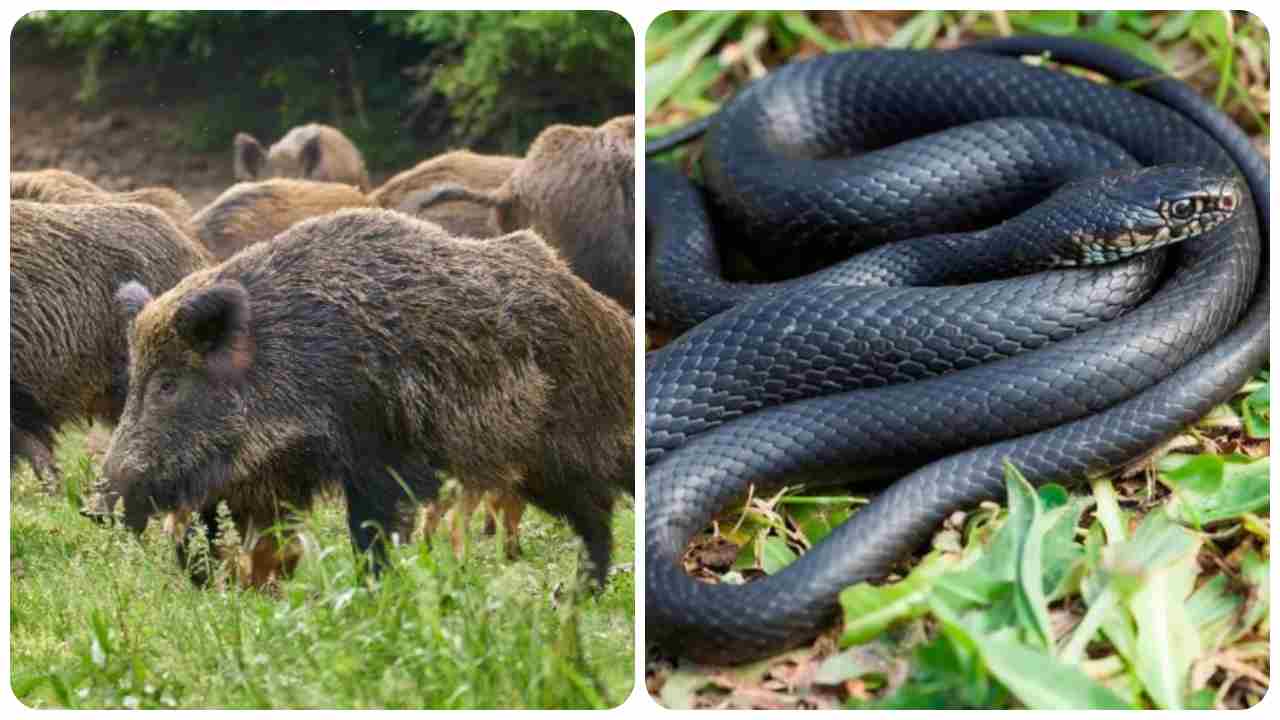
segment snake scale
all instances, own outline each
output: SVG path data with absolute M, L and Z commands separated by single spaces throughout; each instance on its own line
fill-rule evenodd
M 1179 82 L 1114 49 L 1062 38 L 1007 38 L 952 51 L 854 51 L 786 65 L 743 90 L 714 117 L 707 130 L 702 162 L 707 194 L 651 163 L 645 202 L 650 250 L 646 295 L 652 316 L 691 330 L 646 359 L 646 637 L 674 653 L 705 662 L 737 664 L 807 642 L 837 619 L 837 593 L 851 584 L 883 576 L 926 541 L 949 514 L 1003 496 L 1003 464 L 1015 464 L 1033 484 L 1079 480 L 1115 469 L 1159 445 L 1227 399 L 1267 361 L 1269 348 L 1266 240 L 1269 236 L 1269 178 L 1266 164 L 1231 120 Z M 1031 212 L 1051 188 L 1038 170 L 1017 170 L 1000 185 L 1006 155 L 1033 154 L 1059 164 L 1054 173 L 1093 172 L 1074 163 L 1111 142 L 1141 166 L 1190 163 L 1240 180 L 1239 206 L 1230 220 L 1175 246 L 1096 268 L 1068 268 L 952 287 L 863 287 L 822 280 L 825 266 L 885 241 L 934 233 L 976 231 L 999 223 L 995 211 Z M 834 482 L 874 471 L 892 472 L 894 483 L 795 562 L 772 576 L 737 586 L 698 583 L 682 569 L 684 548 L 717 512 L 748 492 L 797 481 Z M 760 288 L 721 279 L 713 234 L 736 242 L 740 251 L 780 282 Z M 1107 76 L 1105 84 L 1018 59 L 1047 53 L 1051 60 Z M 1006 151 L 1003 134 L 1023 135 L 1029 151 Z M 919 145 L 949 127 L 962 133 L 936 145 Z M 955 192 L 942 201 L 916 197 L 937 187 Z M 846 162 L 831 159 L 842 152 L 862 155 Z

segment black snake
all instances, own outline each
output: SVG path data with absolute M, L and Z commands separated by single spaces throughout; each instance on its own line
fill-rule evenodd
M 840 589 L 882 575 L 926 540 L 948 514 L 1003 495 L 1003 463 L 1014 463 L 1034 484 L 1080 479 L 1121 466 L 1161 443 L 1229 397 L 1265 363 L 1269 348 L 1265 242 L 1269 234 L 1269 179 L 1265 162 L 1231 121 L 1185 85 L 1120 52 L 1076 40 L 1013 37 L 954 51 L 868 51 L 830 55 L 785 66 L 743 91 L 717 114 L 705 139 L 703 167 L 711 203 L 704 207 L 697 190 L 651 165 L 646 200 L 650 255 L 646 294 L 651 316 L 676 325 L 701 324 L 646 360 L 646 626 L 648 639 L 703 662 L 742 662 L 805 642 L 835 620 Z M 889 239 L 989 227 L 998 208 L 1028 210 L 1052 185 L 1079 172 L 1093 134 L 1120 147 L 1140 165 L 1191 164 L 1242 180 L 1233 219 L 1172 248 L 1100 268 L 1059 270 L 957 287 L 855 287 L 804 277 L 761 288 L 722 281 L 708 223 L 778 279 L 792 278 Z M 691 537 L 750 486 L 835 477 L 870 468 L 890 468 L 902 477 L 796 562 L 771 577 L 739 586 L 701 584 L 684 573 L 680 560 Z M 916 165 L 901 165 L 902 154 L 868 153 L 848 161 L 829 159 L 843 152 L 891 146 L 956 126 L 968 126 L 972 137 L 911 148 Z M 1055 61 L 1102 73 L 1115 84 L 1103 84 L 1015 59 L 1046 52 Z M 1028 152 L 1056 162 L 1053 181 L 1038 170 L 1002 170 Z M 918 198 L 933 187 L 958 191 L 942 201 Z M 1025 136 L 1021 145 L 1004 141 L 1009 133 Z

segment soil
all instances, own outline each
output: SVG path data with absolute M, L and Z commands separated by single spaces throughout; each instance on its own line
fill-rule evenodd
M 35 58 L 15 58 L 11 66 L 10 145 L 10 170 L 15 171 L 56 167 L 81 175 L 111 191 L 124 191 L 150 186 L 169 186 L 184 195 L 193 208 L 203 207 L 234 182 L 231 152 L 196 153 L 180 144 L 182 125 L 179 105 L 152 102 L 144 104 L 121 97 L 108 97 L 88 106 L 75 99 L 81 85 L 82 65 L 78 59 L 55 56 Z
M 115 65 L 92 105 L 77 100 L 84 72 L 83 60 L 68 54 L 45 52 L 38 55 L 13 53 L 11 66 L 10 123 L 10 171 L 58 168 L 76 173 L 111 191 L 125 191 L 151 186 L 167 186 L 181 193 L 195 210 L 201 209 L 235 182 L 230 139 L 224 151 L 196 152 L 180 140 L 190 132 L 186 127 L 192 108 L 203 100 L 175 87 L 148 95 L 137 90 L 150 80 L 148 67 L 121 68 Z M 380 175 L 371 178 L 376 183 L 386 179 Z

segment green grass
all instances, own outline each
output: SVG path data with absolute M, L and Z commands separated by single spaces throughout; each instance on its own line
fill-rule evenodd
M 667 12 L 657 17 L 646 34 L 646 137 L 658 138 L 692 119 L 713 113 L 739 86 L 777 64 L 825 52 L 871 47 L 916 48 L 945 48 L 963 45 L 974 39 L 1013 34 L 1039 34 L 1075 37 L 1118 47 L 1192 84 L 1241 123 L 1250 134 L 1269 135 L 1269 37 L 1261 21 L 1251 14 L 1216 11 L 1144 12 L 1140 11 L 931 11 L 913 13 L 876 11 L 733 11 Z
M 614 515 L 615 571 L 604 591 L 573 600 L 580 542 L 564 524 L 531 508 L 520 528 L 524 559 L 513 564 L 502 559 L 497 545 L 474 530 L 467 562 L 455 561 L 443 532 L 429 547 L 418 541 L 393 552 L 393 569 L 372 589 L 357 579 L 341 503 L 323 503 L 307 516 L 305 532 L 315 542 L 296 574 L 275 592 L 195 590 L 176 565 L 171 544 L 154 522 L 140 541 L 126 530 L 103 528 L 82 518 L 67 498 L 43 496 L 25 464 L 11 480 L 11 684 L 19 700 L 32 707 L 420 708 L 611 707 L 625 700 L 634 683 L 634 578 L 629 564 L 634 554 L 634 513 L 629 503 Z M 82 482 L 83 435 L 71 431 L 58 448 L 59 465 Z

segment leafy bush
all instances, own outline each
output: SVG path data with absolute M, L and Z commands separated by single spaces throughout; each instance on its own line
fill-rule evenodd
M 296 124 L 319 120 L 339 127 L 360 144 L 372 169 L 405 167 L 405 156 L 420 156 L 452 146 L 520 153 L 543 126 L 556 122 L 595 123 L 632 109 L 633 39 L 626 19 L 608 12 L 524 12 L 46 11 L 32 13 L 20 20 L 13 34 L 15 57 L 25 56 L 37 45 L 72 53 L 86 68 L 78 98 L 87 104 L 123 96 L 135 101 L 139 92 L 163 102 L 179 102 L 188 119 L 185 143 L 197 151 L 229 147 L 233 134 L 243 129 L 264 139 L 277 137 Z

